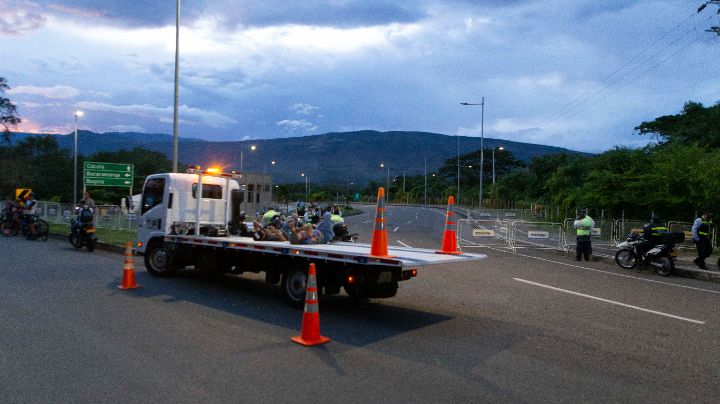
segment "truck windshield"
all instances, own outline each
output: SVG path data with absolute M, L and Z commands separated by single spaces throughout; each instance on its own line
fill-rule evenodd
M 144 214 L 158 204 L 162 203 L 163 199 L 165 180 L 164 178 L 157 178 L 148 180 L 145 185 L 142 196 L 142 202 L 141 215 Z

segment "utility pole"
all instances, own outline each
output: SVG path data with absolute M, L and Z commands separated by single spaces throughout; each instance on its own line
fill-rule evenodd
M 178 112 L 179 90 L 179 39 L 180 17 L 180 0 L 177 0 L 176 19 L 176 38 L 175 61 L 174 92 L 173 128 L 173 152 L 172 169 L 176 174 L 178 171 L 178 145 L 179 141 L 178 128 Z

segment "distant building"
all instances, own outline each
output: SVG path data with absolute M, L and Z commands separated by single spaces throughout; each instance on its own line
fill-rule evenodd
M 271 206 L 272 196 L 272 180 L 271 175 L 248 173 L 235 176 L 240 186 L 240 203 L 241 209 L 245 211 L 249 217 L 256 212 L 260 212 L 264 208 Z

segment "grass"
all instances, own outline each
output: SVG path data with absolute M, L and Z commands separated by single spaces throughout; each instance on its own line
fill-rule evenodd
M 122 246 L 128 241 L 135 242 L 136 238 L 136 230 L 116 230 L 104 228 L 98 228 L 96 234 L 99 241 L 104 243 Z M 49 230 L 51 234 L 69 235 L 70 231 L 70 227 L 69 224 L 61 224 L 49 223 Z

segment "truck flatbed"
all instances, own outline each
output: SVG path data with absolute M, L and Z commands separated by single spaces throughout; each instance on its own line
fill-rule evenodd
M 434 250 L 426 249 L 388 246 L 388 253 L 391 257 L 375 257 L 370 255 L 370 245 L 361 243 L 350 243 L 344 242 L 324 244 L 292 244 L 288 242 L 270 241 L 257 241 L 252 238 L 236 236 L 220 237 L 173 235 L 167 235 L 164 242 L 194 245 L 229 250 L 233 250 L 281 256 L 299 257 L 330 262 L 376 266 L 403 267 L 411 267 L 479 260 L 485 259 L 487 255 L 472 253 L 450 254 L 440 254 Z

